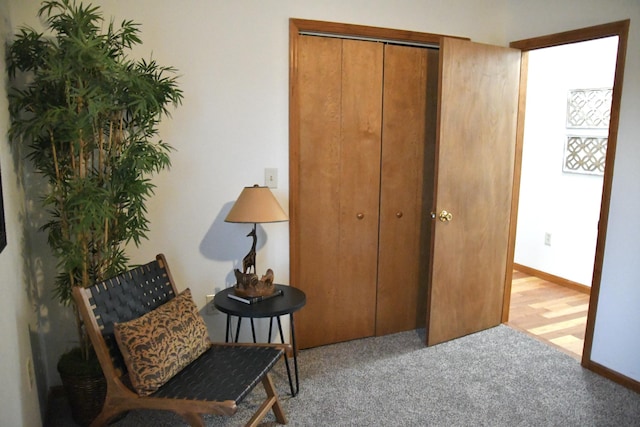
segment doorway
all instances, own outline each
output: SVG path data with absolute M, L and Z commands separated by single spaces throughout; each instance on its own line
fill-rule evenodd
M 514 268 L 520 275 L 528 274 L 544 281 L 513 278 L 512 289 L 511 324 L 578 356 L 582 354 L 597 237 L 597 227 L 600 211 L 608 132 L 618 40 L 615 36 L 530 51 L 528 61 L 527 98 L 515 253 Z M 521 298 L 526 298 L 528 304 L 521 305 Z M 556 287 L 570 287 L 566 292 Z
M 518 143 L 520 157 L 517 162 L 511 237 L 515 264 L 529 264 L 529 272 L 541 272 L 549 277 L 566 278 L 569 283 L 586 287 L 591 293 L 584 337 L 583 366 L 589 363 L 594 320 L 596 310 L 614 159 L 628 20 L 594 27 L 511 43 L 523 51 L 523 72 L 521 84 L 521 114 L 519 120 Z M 591 110 L 586 116 L 578 117 L 594 105 L 603 106 L 602 98 L 592 105 L 584 101 L 604 94 L 611 106 L 599 120 Z M 607 65 L 598 77 L 591 77 L 591 81 L 580 80 L 587 75 L 595 75 L 593 62 L 587 63 L 580 58 L 603 58 Z M 508 319 L 511 296 L 511 283 L 507 283 L 503 318 Z M 555 104 L 560 107 L 552 117 L 536 112 L 536 104 L 551 112 Z M 559 86 L 557 96 L 543 93 L 552 86 Z M 544 162 L 553 157 L 557 160 L 551 167 Z M 603 46 L 606 53 L 592 54 Z M 540 232 L 540 246 L 534 240 Z M 528 132 L 528 125 L 537 131 Z M 542 93 L 542 101 L 535 101 Z M 552 99 L 561 100 L 557 105 Z M 584 215 L 589 210 L 593 215 Z

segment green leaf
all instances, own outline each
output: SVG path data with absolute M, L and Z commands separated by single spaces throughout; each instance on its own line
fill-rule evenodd
M 47 181 L 48 189 L 41 199 L 49 219 L 42 228 L 58 261 L 59 274 L 53 285 L 55 296 L 64 304 L 70 303 L 72 286 L 85 286 L 123 271 L 129 260 L 125 252 L 126 243 L 141 244 L 150 229 L 146 204 L 155 189 L 149 177 L 169 167 L 172 147 L 158 138 L 158 124 L 183 98 L 173 67 L 162 67 L 154 60 L 129 60 L 132 47 L 141 43 L 140 24 L 125 19 L 118 27 L 112 21 L 103 31 L 103 16 L 99 7 L 68 0 L 43 1 L 38 13 L 48 27 L 47 36 L 26 27 L 19 30 L 7 50 L 7 70 L 10 76 L 9 105 L 11 124 L 9 135 L 12 143 L 28 146 L 27 159 Z

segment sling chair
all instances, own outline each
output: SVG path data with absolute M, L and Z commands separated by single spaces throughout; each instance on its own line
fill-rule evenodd
M 233 415 L 241 402 L 259 382 L 263 384 L 267 397 L 246 425 L 255 427 L 272 409 L 278 423 L 286 424 L 287 420 L 278 398 L 269 372 L 290 346 L 278 344 L 215 344 L 210 342 L 204 323 L 191 297 L 189 289 L 178 293 L 164 256 L 159 253 L 154 261 L 132 269 L 86 288 L 77 287 L 73 289 L 73 295 L 84 325 L 100 363 L 107 383 L 106 397 L 102 410 L 91 426 L 103 426 L 118 415 L 134 409 L 168 410 L 180 414 L 191 426 L 204 426 L 202 414 Z

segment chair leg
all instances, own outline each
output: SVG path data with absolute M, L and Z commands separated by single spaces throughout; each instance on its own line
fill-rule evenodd
M 269 373 L 263 378 L 262 382 L 268 397 L 274 398 L 275 400 L 273 404 L 272 409 L 276 418 L 277 422 L 281 424 L 287 424 L 287 418 L 276 393 L 274 385 Z
M 179 414 L 189 423 L 191 427 L 206 427 L 202 418 L 199 414 L 192 412 L 180 412 Z
M 267 395 L 267 397 L 260 407 L 254 414 L 244 427 L 257 427 L 270 409 L 272 409 L 278 423 L 281 424 L 287 424 L 287 419 L 281 406 L 274 388 L 273 383 L 269 374 L 267 374 L 262 380 L 263 385 Z
M 103 411 L 91 422 L 90 427 L 101 427 L 107 425 L 108 420 L 112 417 L 111 415 L 106 413 Z
M 120 409 L 113 405 L 107 400 L 103 405 L 103 407 L 101 411 L 95 419 L 91 422 L 90 427 L 100 427 L 108 425 L 109 421 L 116 417 L 117 415 L 122 414 L 125 410 Z

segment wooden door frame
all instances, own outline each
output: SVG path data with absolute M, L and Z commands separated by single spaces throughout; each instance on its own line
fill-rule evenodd
M 619 121 L 625 61 L 630 20 L 625 20 L 528 39 L 511 42 L 510 47 L 518 48 L 523 52 L 522 56 L 521 79 L 516 151 L 510 232 L 503 312 L 503 322 L 508 321 L 511 286 L 511 274 L 514 258 L 523 145 L 528 56 L 529 51 L 543 48 L 563 45 L 613 36 L 618 36 L 618 47 L 613 87 L 611 110 L 599 221 L 589 307 L 585 335 L 585 340 L 581 365 L 586 368 L 635 390 L 640 392 L 640 384 L 591 360 L 593 338 L 601 280 L 609 212 Z
M 289 217 L 290 253 L 290 282 L 295 286 L 299 279 L 299 261 L 297 251 L 299 245 L 297 240 L 298 214 L 297 208 L 299 187 L 299 139 L 300 125 L 298 88 L 296 87 L 297 77 L 298 39 L 302 33 L 316 33 L 328 36 L 397 42 L 410 44 L 412 43 L 439 47 L 443 37 L 455 38 L 469 40 L 468 38 L 440 34 L 417 32 L 385 28 L 321 21 L 290 18 L 289 23 L 289 171 Z

